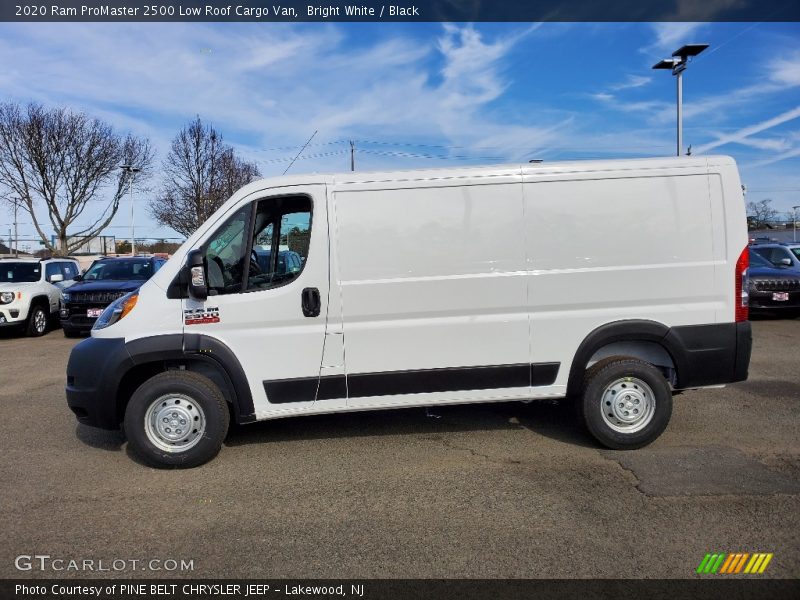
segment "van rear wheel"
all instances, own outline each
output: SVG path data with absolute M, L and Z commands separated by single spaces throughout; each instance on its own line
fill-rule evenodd
M 135 391 L 126 409 L 124 421 L 125 432 L 130 445 L 137 455 L 150 465 L 161 468 L 192 468 L 205 463 L 217 455 L 228 430 L 230 417 L 226 402 L 217 386 L 202 374 L 186 371 L 167 371 L 148 380 Z
M 651 364 L 634 358 L 622 357 L 612 357 L 594 364 L 585 374 L 583 392 L 579 405 L 582 419 L 592 435 L 603 445 L 612 449 L 635 449 L 648 445 L 660 436 L 670 420 L 672 409 L 672 392 L 669 384 L 659 370 Z

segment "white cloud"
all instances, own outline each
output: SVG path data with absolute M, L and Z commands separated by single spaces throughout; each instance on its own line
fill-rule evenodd
M 648 76 L 645 76 L 629 74 L 624 82 L 610 86 L 609 89 L 613 91 L 621 91 L 621 90 L 638 88 L 648 84 L 652 81 L 652 77 Z
M 766 150 L 776 152 L 783 152 L 792 148 L 792 144 L 789 139 L 784 137 L 776 138 L 763 138 L 745 137 L 735 142 L 743 145 L 761 150 Z
M 696 35 L 704 26 L 704 23 L 696 22 L 662 22 L 650 24 L 655 34 L 656 38 L 652 43 L 640 49 L 641 52 L 651 55 L 658 55 L 656 60 L 667 56 L 684 44 L 698 42 L 692 36 Z
M 740 129 L 732 133 L 718 137 L 715 141 L 699 146 L 695 150 L 695 154 L 702 154 L 729 143 L 742 143 L 752 136 L 759 133 L 795 119 L 800 118 L 800 105 L 792 109 L 784 112 L 774 117 Z
M 789 87 L 800 86 L 800 50 L 787 56 L 784 56 L 774 59 L 768 63 L 767 67 L 769 79 L 777 85 L 784 87 Z

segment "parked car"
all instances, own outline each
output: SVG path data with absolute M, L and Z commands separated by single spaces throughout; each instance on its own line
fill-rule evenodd
M 62 293 L 60 315 L 62 328 L 66 337 L 72 337 L 89 332 L 97 319 L 106 307 L 119 297 L 136 290 L 155 273 L 166 262 L 163 258 L 149 257 L 121 257 L 117 258 L 105 258 L 95 261 L 85 273 L 79 277 L 77 283 Z
M 270 273 L 277 278 L 284 278 L 302 270 L 302 260 L 300 255 L 296 252 L 283 249 L 279 250 L 276 265 L 272 265 L 272 253 L 270 249 L 262 249 L 258 248 L 253 250 L 254 256 L 259 268 L 262 273 Z
M 72 285 L 80 272 L 79 264 L 76 260 L 57 258 L 47 259 L 17 258 L 0 260 L 0 327 L 22 327 L 28 336 L 41 336 L 46 332 L 48 323 L 58 318 L 59 310 L 59 300 L 63 289 Z
M 614 449 L 638 449 L 659 437 L 671 418 L 673 391 L 746 380 L 752 343 L 747 303 L 748 240 L 741 183 L 735 162 L 727 156 L 485 166 L 379 173 L 312 174 L 254 182 L 237 192 L 181 247 L 151 281 L 108 306 L 87 339 L 73 347 L 66 371 L 66 401 L 80 423 L 110 429 L 124 428 L 130 448 L 147 462 L 160 467 L 194 467 L 219 453 L 231 420 L 242 423 L 301 415 L 464 403 L 575 397 L 583 423 L 600 443 Z M 277 248 L 295 237 L 304 240 L 300 271 L 276 279 L 247 248 Z
M 757 243 L 751 246 L 751 250 L 768 261 L 774 266 L 779 267 L 785 266 L 800 270 L 800 243 L 788 242 L 771 242 L 769 243 Z
M 749 281 L 749 305 L 751 310 L 800 309 L 800 270 L 785 265 L 775 266 L 751 248 L 750 254 Z

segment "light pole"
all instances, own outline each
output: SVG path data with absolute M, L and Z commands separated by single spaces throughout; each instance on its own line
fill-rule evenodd
M 796 205 L 792 207 L 793 209 L 793 242 L 797 242 L 797 209 L 800 208 L 800 205 Z
M 132 191 L 132 186 L 135 173 L 140 172 L 141 169 L 128 164 L 124 165 L 120 165 L 120 169 L 129 174 L 129 193 L 131 213 L 131 255 L 136 256 L 135 241 L 134 214 L 134 207 Z
M 669 69 L 676 78 L 677 86 L 676 92 L 677 110 L 677 156 L 681 156 L 683 143 L 682 110 L 682 97 L 683 93 L 682 84 L 682 74 L 685 70 L 690 59 L 696 56 L 706 49 L 710 45 L 706 44 L 689 44 L 684 46 L 672 53 L 672 58 L 668 59 L 664 59 L 660 61 L 651 68 L 656 69 Z

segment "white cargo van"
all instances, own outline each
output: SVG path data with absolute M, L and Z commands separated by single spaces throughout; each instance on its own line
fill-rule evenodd
M 80 422 L 113 430 L 123 425 L 132 448 L 156 466 L 193 467 L 218 454 L 231 418 L 240 423 L 310 414 L 448 404 L 573 397 L 590 432 L 606 447 L 638 448 L 658 438 L 670 419 L 673 391 L 745 380 L 752 346 L 747 307 L 747 234 L 742 190 L 734 160 L 717 156 L 457 168 L 453 169 L 295 176 L 258 181 L 240 190 L 191 237 L 148 283 L 107 308 L 88 339 L 74 347 L 67 370 L 67 400 Z

